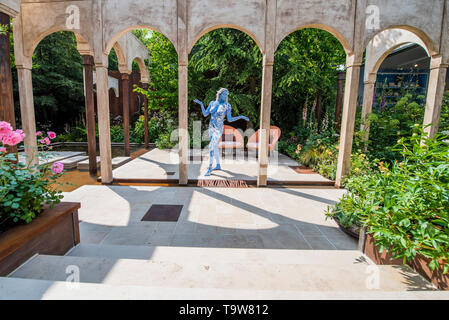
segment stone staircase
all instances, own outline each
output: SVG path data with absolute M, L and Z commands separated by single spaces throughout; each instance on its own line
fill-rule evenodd
M 449 299 L 449 293 L 437 291 L 434 286 L 408 267 L 388 266 L 374 266 L 368 258 L 356 250 L 299 250 L 218 248 L 126 245 L 80 244 L 64 256 L 35 255 L 6 278 L 0 278 L 0 299 Z M 76 279 L 79 276 L 79 282 L 68 282 L 67 279 Z

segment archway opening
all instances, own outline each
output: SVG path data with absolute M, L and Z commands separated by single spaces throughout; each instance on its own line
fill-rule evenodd
M 33 93 L 36 123 L 37 130 L 51 130 L 57 132 L 61 139 L 65 139 L 65 135 L 74 135 L 72 139 L 78 140 L 83 133 L 76 129 L 85 125 L 85 110 L 83 76 L 83 60 L 77 49 L 77 44 L 74 32 L 64 31 L 60 31 L 49 34 L 40 41 L 34 50 L 32 75 L 33 81 Z M 18 108 L 19 98 L 15 99 Z M 18 89 L 16 92 L 18 98 Z
M 273 168 L 269 178 L 274 179 L 281 169 L 290 174 L 291 178 L 300 181 L 322 181 L 335 179 L 341 114 L 342 110 L 344 80 L 346 56 L 345 50 L 339 39 L 326 30 L 311 28 L 303 28 L 292 33 L 282 40 L 275 54 L 271 125 L 279 127 L 282 131 L 279 147 L 279 152 L 289 157 L 289 165 L 285 168 L 278 166 L 279 169 Z
M 259 127 L 259 119 L 261 95 L 262 65 L 262 54 L 255 40 L 245 32 L 235 28 L 215 28 L 201 36 L 194 45 L 189 56 L 189 124 L 192 167 L 198 179 L 239 180 L 256 180 L 257 164 L 255 153 L 251 156 L 247 151 L 248 142 Z M 222 87 L 228 89 L 229 94 L 227 99 L 231 109 L 221 108 L 215 105 L 217 93 Z M 216 168 L 219 162 L 222 170 L 211 171 L 211 179 L 206 175 L 209 167 Z M 201 100 L 207 115 L 203 114 L 202 107 L 193 100 Z M 227 115 L 229 109 L 231 118 Z M 213 145 L 218 145 L 214 150 Z
M 376 37 L 373 41 L 379 41 L 377 47 L 370 42 L 365 52 L 365 60 L 359 93 L 359 108 L 356 120 L 356 129 L 361 128 L 354 141 L 357 148 L 363 150 L 370 159 L 377 159 L 391 163 L 401 158 L 395 147 L 398 140 L 404 137 L 409 137 L 416 132 L 416 126 L 421 127 L 423 122 L 425 110 L 427 90 L 430 71 L 430 58 L 427 51 L 418 38 L 414 41 L 404 41 L 405 35 L 413 40 L 415 36 L 405 31 L 397 29 L 388 31 Z

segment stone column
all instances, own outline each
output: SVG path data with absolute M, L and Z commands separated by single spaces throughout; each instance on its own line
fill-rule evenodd
M 143 96 L 144 116 L 144 131 L 145 129 L 144 136 L 144 144 L 145 148 L 148 148 L 149 146 L 149 132 L 148 123 L 149 119 L 148 110 L 148 99 L 146 94 L 144 95 Z M 142 86 L 143 90 L 148 91 L 148 83 L 142 83 Z
M 262 90 L 262 95 L 260 115 L 259 147 L 258 154 L 259 166 L 257 184 L 260 187 L 267 186 L 268 155 L 268 151 L 270 128 L 271 109 L 272 89 L 273 68 L 274 60 L 274 55 L 267 56 L 266 53 L 263 58 L 263 67 Z
M 262 187 L 267 186 L 268 175 L 269 153 L 268 147 L 269 143 L 271 111 L 272 87 L 274 56 L 276 48 L 275 39 L 276 32 L 277 0 L 267 0 L 266 4 L 265 19 L 265 43 L 263 59 L 262 89 L 260 115 L 260 122 L 258 160 L 259 164 L 257 182 L 258 187 Z
M 369 139 L 369 132 L 370 128 L 369 123 L 366 123 L 367 115 L 371 113 L 373 105 L 375 94 L 375 90 L 376 78 L 377 74 L 370 74 L 368 80 L 364 82 L 364 91 L 362 111 L 361 120 L 362 118 L 361 130 L 366 132 L 364 139 L 367 142 Z
M 442 63 L 441 57 L 434 58 L 433 57 L 431 61 L 430 74 L 428 83 L 427 96 L 426 106 L 424 118 L 424 132 L 428 134 L 429 137 L 434 137 L 438 130 L 440 119 L 441 107 L 445 89 L 447 69 L 448 65 Z
M 340 72 L 338 73 L 337 92 L 336 110 L 335 113 L 335 130 L 336 132 L 340 132 L 341 117 L 342 106 L 343 102 L 344 86 L 346 76 L 346 72 Z
M 89 165 L 89 173 L 93 176 L 97 176 L 96 146 L 95 118 L 94 101 L 93 78 L 93 72 L 94 60 L 93 56 L 89 55 L 83 55 L 83 60 L 84 82 L 86 120 L 87 132 L 88 147 Z
M 130 122 L 129 115 L 130 111 L 129 110 L 129 73 L 121 73 L 120 83 L 120 94 L 122 103 L 123 111 L 123 118 L 124 140 L 124 152 L 125 156 L 130 156 L 130 145 L 129 126 Z
M 22 129 L 25 133 L 24 146 L 28 165 L 33 166 L 38 165 L 37 143 L 34 104 L 33 98 L 32 75 L 32 62 L 30 57 L 23 65 L 16 65 L 18 74 L 18 79 L 19 95 L 21 115 Z
M 16 125 L 15 120 L 14 105 L 13 94 L 12 77 L 10 55 L 10 48 L 9 31 L 4 34 L 0 34 L 0 121 L 5 121 L 11 124 L 15 130 Z M 0 12 L 0 25 L 5 25 L 9 26 L 10 22 L 10 18 L 7 14 Z M 8 152 L 17 152 L 17 147 L 7 147 Z
M 179 182 L 180 185 L 186 185 L 188 182 L 188 169 L 187 165 L 189 152 L 188 123 L 188 69 L 187 64 L 178 64 L 179 90 L 179 109 L 178 113 L 179 121 Z
M 108 71 L 107 66 L 100 64 L 96 64 L 96 73 L 97 95 L 97 108 L 98 116 L 99 138 L 101 169 L 101 179 L 103 184 L 109 184 L 113 182 L 112 168 L 111 149 L 110 124 L 109 106 L 108 83 Z
M 185 185 L 188 183 L 188 165 L 187 165 L 189 154 L 188 120 L 188 61 L 187 38 L 187 24 L 188 26 L 187 3 L 183 0 L 177 0 L 177 11 L 178 29 L 177 28 L 178 39 L 178 117 L 179 125 L 178 129 L 179 137 L 178 141 L 179 165 L 179 185 Z
M 347 65 L 345 89 L 344 98 L 341 129 L 339 151 L 337 167 L 336 187 L 341 187 L 344 176 L 348 174 L 350 169 L 352 147 L 354 132 L 357 103 L 358 88 L 361 62 L 354 55 L 352 55 L 347 57 Z

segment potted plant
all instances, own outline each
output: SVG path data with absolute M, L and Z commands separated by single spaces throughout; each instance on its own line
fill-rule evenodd
M 18 154 L 7 153 L 7 147 L 16 146 L 22 142 L 25 136 L 22 130 L 14 130 L 9 123 L 1 120 L 0 125 L 0 238 L 0 275 L 6 275 L 30 257 L 36 253 L 55 254 L 62 254 L 79 242 L 77 209 L 81 206 L 77 203 L 61 203 L 62 195 L 55 187 L 55 181 L 62 175 L 63 169 L 62 163 L 56 163 L 33 166 L 27 165 L 18 160 Z M 51 140 L 57 136 L 54 132 L 48 132 L 46 136 L 38 131 L 38 139 L 41 150 L 47 151 L 51 149 Z M 45 160 L 45 153 L 40 153 L 41 160 Z

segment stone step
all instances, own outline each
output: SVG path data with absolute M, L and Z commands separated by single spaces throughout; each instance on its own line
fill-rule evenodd
M 79 162 L 83 161 L 89 158 L 86 156 L 82 155 L 84 156 L 77 156 L 65 159 L 60 162 L 64 165 L 64 168 L 65 170 L 69 170 L 76 169 Z
M 97 257 L 117 259 L 137 259 L 159 261 L 167 261 L 179 263 L 186 261 L 192 261 L 204 263 L 215 261 L 230 263 L 253 263 L 276 264 L 304 264 L 331 265 L 372 264 L 369 258 L 357 250 L 299 250 L 257 249 L 220 248 L 183 247 L 161 246 L 141 246 L 89 244 L 83 244 L 81 243 L 70 251 L 67 255 L 77 257 Z
M 289 291 L 267 290 L 227 289 L 203 288 L 182 288 L 150 287 L 123 285 L 114 285 L 91 283 L 72 283 L 57 281 L 11 278 L 0 278 L 0 300 L 75 300 L 79 299 L 94 300 L 102 299 L 109 300 L 143 300 L 245 300 L 249 298 L 256 300 L 292 299 L 297 300 L 321 300 L 325 299 L 336 300 L 449 300 L 449 291 L 413 291 L 395 292 L 377 291 L 351 292 L 329 291 Z
M 87 159 L 80 162 L 78 162 L 77 166 L 78 170 L 84 171 L 89 170 L 89 159 Z M 97 164 L 97 168 L 100 168 L 100 156 L 97 156 L 96 158 Z
M 169 288 L 208 288 L 245 290 L 336 291 L 342 292 L 357 291 L 361 292 L 370 291 L 381 291 L 435 290 L 434 286 L 408 267 L 360 265 L 318 265 L 246 263 L 224 263 L 217 261 L 206 263 L 197 262 L 192 259 L 179 263 L 159 261 L 62 256 L 39 255 L 30 260 L 12 273 L 9 277 L 56 281 L 66 281 L 70 274 L 71 270 L 79 270 L 79 276 L 80 282 L 91 283 L 103 283 L 113 285 L 154 286 Z
M 112 159 L 112 168 L 115 169 L 131 161 L 132 160 L 131 157 L 116 157 Z
M 39 152 L 39 162 L 41 165 L 46 164 L 62 161 L 62 160 L 78 156 L 85 155 L 85 152 L 79 151 L 47 151 L 43 152 Z M 19 155 L 19 162 L 25 163 L 26 161 L 26 156 L 24 152 L 20 152 Z

